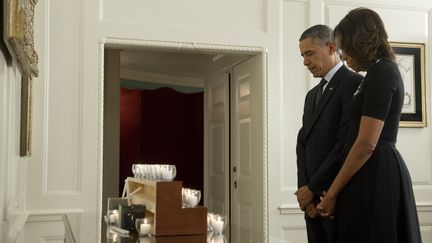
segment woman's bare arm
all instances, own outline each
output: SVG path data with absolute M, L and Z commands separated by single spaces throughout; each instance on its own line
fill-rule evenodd
M 362 116 L 358 135 L 345 160 L 338 174 L 326 194 L 325 198 L 334 199 L 329 201 L 334 201 L 345 186 L 366 162 L 369 159 L 373 152 L 377 143 L 383 127 L 384 126 L 384 122 L 378 119 L 366 116 Z M 334 203 L 328 207 L 324 203 L 320 203 L 317 208 L 330 215 L 334 209 Z

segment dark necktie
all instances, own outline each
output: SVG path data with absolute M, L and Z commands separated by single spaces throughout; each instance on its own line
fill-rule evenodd
M 315 99 L 315 109 L 318 106 L 320 98 L 321 98 L 323 92 L 323 88 L 327 82 L 324 78 L 322 80 L 321 78 L 320 84 L 319 82 L 318 88 Z

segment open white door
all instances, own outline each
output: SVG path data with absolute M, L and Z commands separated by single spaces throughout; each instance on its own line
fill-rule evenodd
M 260 143 L 262 140 L 262 125 L 263 121 L 262 114 L 262 104 L 261 100 L 263 91 L 259 86 L 262 82 L 263 77 L 262 72 L 261 57 L 257 55 L 233 67 L 233 71 L 231 87 L 232 107 L 231 119 L 232 129 L 231 135 L 232 147 L 231 161 L 232 165 L 232 206 L 231 225 L 232 235 L 230 243 L 263 243 L 263 210 L 262 167 L 262 147 Z
M 207 168 L 208 182 L 206 196 L 207 194 L 207 200 L 208 211 L 223 215 L 229 216 L 229 175 L 230 171 L 229 164 L 229 74 L 225 71 L 214 72 L 209 75 L 207 107 L 208 109 L 208 143 L 208 163 Z M 229 225 L 224 233 L 229 236 Z

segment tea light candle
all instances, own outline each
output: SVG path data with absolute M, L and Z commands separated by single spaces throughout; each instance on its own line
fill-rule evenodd
M 118 240 L 118 235 L 117 234 L 113 234 L 112 240 L 113 242 L 117 242 Z
M 214 220 L 213 224 L 212 224 L 214 231 L 218 233 L 222 233 L 223 230 L 224 222 L 219 220 Z
M 224 228 L 224 218 L 221 217 L 217 215 L 215 215 L 211 220 L 211 224 L 215 233 L 218 234 L 222 233 L 222 232 Z
M 187 196 L 187 201 L 190 207 L 194 207 L 198 204 L 196 196 L 189 194 Z
M 162 174 L 162 179 L 165 180 L 169 181 L 173 180 L 173 172 L 168 170 L 164 170 L 160 173 Z
M 140 226 L 140 231 L 139 233 L 141 236 L 150 234 L 151 226 L 146 220 L 144 220 L 144 224 L 143 222 Z
M 110 216 L 109 215 L 109 219 L 110 223 L 115 223 L 119 221 L 119 215 L 118 210 L 113 210 Z
M 109 216 L 109 221 L 110 223 L 114 223 L 115 221 L 114 215 L 112 214 L 110 215 Z

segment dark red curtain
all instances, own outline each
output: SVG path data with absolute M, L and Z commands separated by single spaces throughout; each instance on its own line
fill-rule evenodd
M 203 93 L 184 94 L 169 88 L 161 88 L 154 90 L 129 90 L 122 87 L 121 91 L 120 148 L 120 192 L 122 191 L 124 179 L 128 176 L 132 176 L 131 167 L 133 163 L 147 163 L 172 164 L 176 165 L 177 171 L 176 180 L 183 181 L 183 186 L 203 190 Z
M 120 197 L 123 190 L 124 182 L 127 176 L 133 176 L 131 169 L 132 164 L 142 160 L 142 153 L 141 149 L 142 145 L 142 140 L 141 101 L 141 97 L 142 95 L 140 90 L 123 89 L 122 87 L 120 97 L 120 155 L 119 188 Z

